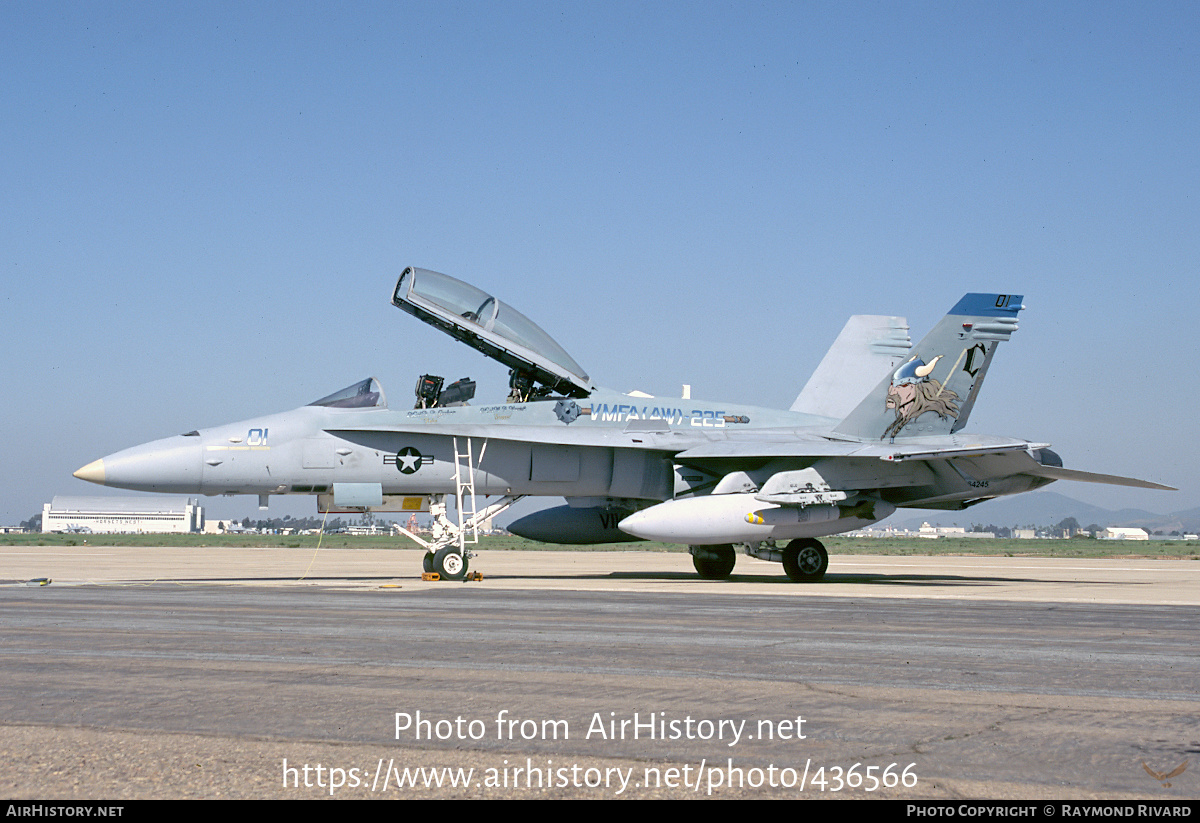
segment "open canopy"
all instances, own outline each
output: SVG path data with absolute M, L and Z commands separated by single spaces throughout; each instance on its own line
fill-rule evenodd
M 538 326 L 515 309 L 471 285 L 452 277 L 425 269 L 409 267 L 401 273 L 392 301 L 395 306 L 463 342 L 511 368 L 530 374 L 533 379 L 551 391 L 574 397 L 586 397 L 592 389 L 588 376 L 557 342 Z

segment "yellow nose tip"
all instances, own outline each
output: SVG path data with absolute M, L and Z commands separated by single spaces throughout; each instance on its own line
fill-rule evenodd
M 105 472 L 102 458 L 101 460 L 96 460 L 84 466 L 73 473 L 74 476 L 80 479 L 99 484 L 104 484 L 105 480 Z

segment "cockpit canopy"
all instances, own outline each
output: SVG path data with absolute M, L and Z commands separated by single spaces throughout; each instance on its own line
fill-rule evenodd
M 517 371 L 526 372 L 550 391 L 576 397 L 585 397 L 592 391 L 589 377 L 571 357 L 545 331 L 512 307 L 463 281 L 430 270 L 408 267 L 401 273 L 392 301 L 395 306 L 478 350 Z
M 381 386 L 375 378 L 370 377 L 315 401 L 307 405 L 337 408 L 387 408 L 386 399 Z

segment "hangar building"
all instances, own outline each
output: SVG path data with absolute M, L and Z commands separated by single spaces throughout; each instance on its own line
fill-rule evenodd
M 182 533 L 201 532 L 204 524 L 203 508 L 193 499 L 175 496 L 131 497 L 75 497 L 55 496 L 52 502 L 44 505 L 42 519 L 42 532 L 139 533 Z

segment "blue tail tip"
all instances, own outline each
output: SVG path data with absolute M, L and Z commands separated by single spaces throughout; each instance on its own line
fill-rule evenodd
M 950 310 L 949 314 L 956 315 L 979 316 L 1005 316 L 1014 317 L 1022 308 L 1023 295 L 975 293 L 968 293 Z

